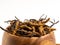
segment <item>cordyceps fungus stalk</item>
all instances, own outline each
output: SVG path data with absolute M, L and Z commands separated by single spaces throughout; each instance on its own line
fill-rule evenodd
M 8 23 L 9 21 L 10 25 L 5 29 L 0 26 L 1 29 L 11 34 L 18 36 L 31 37 L 39 37 L 47 34 L 57 29 L 53 28 L 51 27 L 59 22 L 58 20 L 56 23 L 54 19 L 54 22 L 50 21 L 50 18 L 46 19 L 47 17 L 47 16 L 44 18 L 42 18 L 42 15 L 39 20 L 33 19 L 29 19 L 31 20 L 25 19 L 25 21 L 24 22 L 20 21 L 15 15 L 16 20 L 12 20 L 4 21 Z M 49 21 L 53 24 L 50 26 L 46 25 L 47 21 L 48 23 Z

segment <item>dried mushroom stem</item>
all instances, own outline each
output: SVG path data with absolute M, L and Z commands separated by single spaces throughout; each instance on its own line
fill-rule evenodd
M 17 31 L 21 31 L 27 33 L 28 33 L 26 30 L 22 29 Z
M 44 34 L 42 33 L 44 30 L 43 26 L 40 26 L 39 28 L 39 32 L 40 32 L 42 36 Z
M 6 21 L 3 21 L 7 23 L 9 22 L 13 22 L 10 20 Z
M 58 23 L 60 21 L 55 22 L 55 19 L 54 22 L 50 21 L 52 24 L 50 27 L 51 27 Z
M 17 31 L 19 27 L 19 21 L 17 21 L 16 24 L 15 30 L 13 30 L 13 34 L 15 34 Z
M 47 20 L 43 21 L 43 23 L 47 23 L 50 19 L 49 17 Z
M 50 28 L 49 30 L 50 32 L 56 30 L 55 28 Z
M 33 32 L 35 32 L 35 28 L 36 27 L 32 26 Z
M 9 31 L 5 29 L 0 26 L 0 28 L 6 32 L 10 33 L 9 32 Z
M 14 17 L 18 20 L 19 20 L 16 16 Z
M 21 25 L 20 28 L 29 28 L 27 29 L 32 30 L 32 28 L 26 25 Z
M 41 20 L 44 15 L 44 14 L 40 16 L 39 20 Z
M 39 26 L 39 24 L 37 23 L 30 22 L 28 23 L 32 26 Z

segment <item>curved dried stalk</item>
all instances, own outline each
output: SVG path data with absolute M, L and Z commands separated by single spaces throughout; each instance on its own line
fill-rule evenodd
M 50 21 L 52 24 L 50 27 L 51 27 L 58 23 L 60 21 L 55 22 L 55 19 L 54 22 Z
M 9 31 L 5 29 L 0 26 L 1 29 L 6 32 L 11 33 Z
M 43 23 L 47 23 L 50 19 L 49 17 L 47 20 L 43 21 Z

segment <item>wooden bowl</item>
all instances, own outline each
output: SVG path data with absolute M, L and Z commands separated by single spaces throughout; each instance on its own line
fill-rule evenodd
M 54 32 L 51 32 L 51 33 L 41 37 L 25 37 L 19 36 L 21 37 L 13 35 L 6 32 L 5 32 L 3 36 L 2 45 L 56 45 L 54 34 Z
M 60 45 L 60 44 L 56 44 L 56 45 Z

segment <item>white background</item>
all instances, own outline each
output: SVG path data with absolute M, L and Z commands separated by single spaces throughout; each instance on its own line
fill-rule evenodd
M 8 20 L 16 19 L 13 17 L 16 16 L 21 20 L 23 21 L 24 19 L 28 19 L 32 18 L 39 19 L 39 17 L 43 14 L 44 14 L 51 18 L 51 20 L 54 19 L 57 21 L 58 20 L 60 20 L 60 0 L 0 0 L 0 26 L 1 26 L 5 28 L 7 27 L 7 24 L 3 22 L 5 21 Z M 60 43 L 60 23 L 59 23 L 53 27 L 57 28 L 56 29 L 55 34 L 56 39 L 56 43 Z M 2 45 L 2 38 L 4 31 L 3 32 L 0 28 L 0 45 Z

